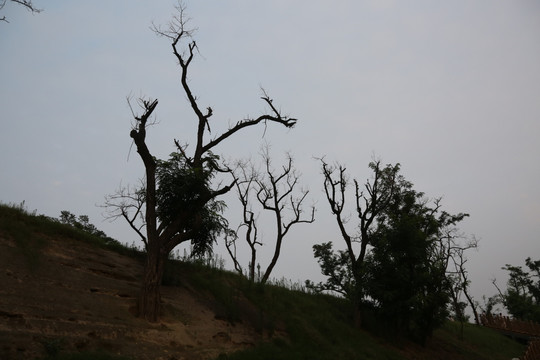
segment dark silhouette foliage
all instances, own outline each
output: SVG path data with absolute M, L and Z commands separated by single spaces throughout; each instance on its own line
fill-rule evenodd
M 373 247 L 367 260 L 367 271 L 366 292 L 378 311 L 378 314 L 387 326 L 388 330 L 397 335 L 406 335 L 423 344 L 437 326 L 442 325 L 447 316 L 447 305 L 450 301 L 450 282 L 446 275 L 446 264 L 437 257 L 440 231 L 451 222 L 456 221 L 461 217 L 449 217 L 444 213 L 437 218 L 437 211 L 427 206 L 422 195 L 409 188 L 396 195 L 390 205 L 380 217 L 378 227 L 373 237 Z
M 514 318 L 533 321 L 540 322 L 540 260 L 533 261 L 529 256 L 525 261 L 528 270 L 524 269 L 520 266 L 514 266 L 507 264 L 503 269 L 508 271 L 510 277 L 507 283 L 507 289 L 505 293 L 501 295 L 502 301 L 507 310 Z
M 191 231 L 192 256 L 201 256 L 207 253 L 211 253 L 213 245 L 216 241 L 217 237 L 226 232 L 230 232 L 227 220 L 221 215 L 226 207 L 225 202 L 212 198 L 208 200 L 212 192 L 211 181 L 215 174 L 211 165 L 218 157 L 211 154 L 211 161 L 205 162 L 206 166 L 199 168 L 190 167 L 183 154 L 176 152 L 171 154 L 169 160 L 157 160 L 156 178 L 158 185 L 156 192 L 157 214 L 161 224 L 165 227 L 170 225 L 178 214 L 184 212 L 192 212 L 191 216 L 186 216 L 186 220 L 178 230 L 179 234 Z M 200 209 L 196 213 L 193 209 Z
M 388 336 L 398 337 L 407 336 L 422 344 L 443 322 L 448 314 L 447 309 L 453 295 L 452 291 L 455 281 L 450 278 L 449 265 L 457 260 L 470 245 L 463 247 L 457 244 L 456 225 L 469 215 L 462 213 L 453 215 L 441 210 L 440 199 L 429 202 L 422 193 L 415 191 L 412 184 L 399 174 L 399 165 L 382 167 L 379 162 L 371 162 L 370 166 L 375 176 L 364 185 L 365 194 L 355 180 L 356 210 L 360 221 L 358 234 L 352 237 L 345 227 L 346 219 L 342 214 L 344 207 L 347 179 L 341 166 L 337 176 L 333 176 L 334 169 L 330 169 L 323 163 L 326 194 L 346 244 L 346 250 L 333 251 L 331 242 L 315 245 L 313 249 L 323 274 L 327 276 L 326 283 L 305 283 L 311 290 L 336 292 L 351 300 L 355 306 L 355 323 L 362 325 L 359 320 L 366 311 L 376 316 L 379 330 Z
M 91 224 L 87 215 L 81 215 L 77 216 L 69 211 L 63 210 L 59 218 L 60 223 L 72 226 L 83 231 L 95 236 L 106 238 L 107 236 L 103 231 L 98 229 L 95 225 Z

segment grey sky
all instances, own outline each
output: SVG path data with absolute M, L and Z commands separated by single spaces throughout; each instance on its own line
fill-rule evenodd
M 539 259 L 540 163 L 540 2 L 530 1 L 259 1 L 186 1 L 200 52 L 190 70 L 191 85 L 202 107 L 213 106 L 213 132 L 249 115 L 256 116 L 266 108 L 259 98 L 262 85 L 285 113 L 300 119 L 296 128 L 290 131 L 270 126 L 265 136 L 277 157 L 290 149 L 318 208 L 314 225 L 299 225 L 287 240 L 274 275 L 294 279 L 321 279 L 310 246 L 329 240 L 341 245 L 339 234 L 323 196 L 321 174 L 315 156 L 346 164 L 350 175 L 363 181 L 370 176 L 367 165 L 374 153 L 386 163 L 401 163 L 404 176 L 430 197 L 444 196 L 443 207 L 449 211 L 471 213 L 460 229 L 481 239 L 479 252 L 468 254 L 475 298 L 496 293 L 489 280 L 496 276 L 502 286 L 506 278 L 500 269 L 505 263 L 522 264 L 527 255 Z M 164 157 L 174 149 L 173 138 L 191 143 L 196 125 L 179 84 L 179 72 L 168 42 L 149 31 L 150 23 L 164 24 L 170 19 L 175 1 L 68 2 L 35 0 L 45 11 L 35 16 L 10 3 L 3 10 L 11 23 L 0 23 L 0 102 L 2 129 L 0 133 L 0 201 L 18 203 L 25 199 L 29 209 L 57 217 L 62 209 L 90 216 L 92 222 L 115 238 L 130 244 L 136 237 L 123 222 L 102 222 L 102 209 L 95 207 L 121 183 L 134 183 L 143 173 L 143 166 L 129 139 L 131 115 L 125 96 L 158 98 L 157 118 L 159 124 L 149 130 L 149 145 L 155 156 Z M 220 148 L 226 154 L 238 157 L 258 153 L 264 129 L 258 127 Z M 264 234 L 267 241 L 273 236 L 269 227 Z

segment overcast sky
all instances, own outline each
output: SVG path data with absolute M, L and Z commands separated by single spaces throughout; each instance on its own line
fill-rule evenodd
M 345 164 L 351 176 L 363 182 L 371 175 L 367 165 L 374 155 L 386 163 L 401 163 L 403 175 L 431 198 L 442 196 L 444 210 L 472 215 L 459 226 L 463 232 L 480 238 L 480 249 L 469 254 L 469 267 L 475 299 L 496 294 L 490 280 L 495 276 L 502 287 L 506 278 L 500 268 L 507 263 L 522 265 L 526 257 L 540 258 L 540 186 L 540 1 L 525 1 L 257 1 L 240 0 L 234 1 L 185 1 L 200 51 L 190 69 L 190 84 L 202 107 L 213 106 L 212 129 L 215 134 L 226 129 L 229 123 L 260 114 L 267 110 L 260 98 L 262 86 L 283 112 L 300 120 L 292 131 L 270 125 L 263 140 L 264 128 L 251 129 L 219 148 L 226 156 L 247 157 L 257 153 L 265 139 L 271 144 L 277 166 L 284 151 L 291 151 L 317 211 L 314 225 L 299 225 L 286 240 L 274 276 L 298 280 L 322 280 L 311 250 L 312 244 L 330 241 L 341 247 L 342 241 L 323 194 L 321 171 L 315 157 L 325 157 L 327 161 Z M 132 117 L 125 97 L 147 96 L 160 99 L 156 114 L 159 124 L 148 130 L 148 145 L 155 156 L 165 157 L 174 150 L 173 138 L 193 143 L 195 119 L 180 88 L 179 71 L 168 40 L 156 37 L 149 29 L 151 23 L 165 24 L 174 12 L 175 1 L 34 1 L 44 11 L 36 16 L 9 2 L 2 11 L 10 23 L 0 22 L 0 170 L 0 202 L 25 203 L 30 210 L 56 217 L 64 210 L 89 215 L 92 222 L 109 235 L 129 244 L 138 239 L 124 222 L 103 222 L 102 198 L 122 184 L 134 184 L 145 170 L 129 138 Z M 271 252 L 272 227 L 264 228 L 265 257 Z M 238 215 L 233 196 L 229 198 L 231 219 Z

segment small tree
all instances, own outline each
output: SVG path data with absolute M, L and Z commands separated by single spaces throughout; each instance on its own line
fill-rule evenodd
M 195 246 L 204 245 L 200 248 L 207 248 L 208 242 L 215 234 L 214 230 L 223 230 L 220 214 L 223 204 L 215 199 L 231 190 L 234 186 L 234 181 L 226 185 L 213 187 L 211 180 L 216 173 L 231 171 L 220 165 L 220 159 L 211 152 L 225 140 L 247 127 L 262 123 L 275 122 L 291 129 L 296 123 L 296 119 L 285 116 L 273 105 L 273 101 L 264 93 L 262 99 L 269 108 L 269 112 L 258 117 L 241 120 L 220 135 L 207 140 L 205 135 L 210 134 L 209 121 L 213 114 L 212 108 L 208 107 L 203 111 L 189 85 L 188 70 L 195 56 L 197 46 L 192 37 L 192 31 L 186 28 L 187 21 L 183 5 L 177 6 L 178 13 L 165 31 L 154 26 L 155 32 L 171 41 L 172 49 L 181 70 L 180 82 L 197 121 L 196 143 L 189 156 L 187 146 L 183 146 L 175 139 L 176 153 L 168 162 L 162 163 L 152 155 L 146 143 L 147 128 L 158 103 L 158 99 L 141 99 L 142 115 L 134 115 L 135 124 L 130 133 L 145 167 L 144 196 L 140 197 L 141 192 L 129 194 L 127 199 L 116 195 L 116 201 L 109 201 L 114 215 L 125 218 L 136 231 L 145 241 L 147 256 L 137 308 L 139 316 L 151 321 L 157 321 L 160 313 L 160 294 L 159 290 L 163 274 L 164 263 L 171 251 L 178 245 L 187 241 L 195 242 Z M 133 221 L 144 209 L 144 229 L 134 225 Z M 180 203 L 166 201 L 169 193 L 180 199 Z M 186 50 L 181 52 L 182 41 L 187 41 Z M 135 215 L 128 211 L 135 210 Z
M 463 324 L 467 319 L 464 313 L 466 306 L 469 305 L 473 313 L 475 322 L 478 326 L 480 323 L 479 315 L 477 309 L 477 305 L 469 291 L 470 283 L 468 272 L 465 266 L 468 260 L 465 255 L 466 250 L 477 249 L 478 245 L 478 241 L 474 236 L 466 241 L 463 245 L 459 243 L 458 239 L 464 239 L 463 235 L 459 233 L 455 227 L 452 227 L 443 231 L 443 235 L 440 239 L 439 247 L 440 249 L 440 255 L 443 259 L 446 258 L 447 275 L 452 284 L 451 291 L 453 309 L 457 319 L 460 322 L 463 330 Z M 461 295 L 465 296 L 466 302 L 460 301 Z
M 245 239 L 251 250 L 251 260 L 249 264 L 249 277 L 250 281 L 255 281 L 256 247 L 263 245 L 257 238 L 258 234 L 254 212 L 250 207 L 254 196 L 258 203 L 263 209 L 272 213 L 276 223 L 276 231 L 273 256 L 259 281 L 263 284 L 267 282 L 279 258 L 283 241 L 293 225 L 314 222 L 315 209 L 313 205 L 307 218 L 303 216 L 303 211 L 304 202 L 309 192 L 308 190 L 302 190 L 296 195 L 296 188 L 300 177 L 293 165 L 293 158 L 287 154 L 287 164 L 281 167 L 281 171 L 277 172 L 272 166 L 268 147 L 266 147 L 262 155 L 265 169 L 263 173 L 256 173 L 252 164 L 239 164 L 240 171 L 236 180 L 238 196 L 243 208 L 243 222 L 240 227 L 246 227 Z M 233 260 L 236 269 L 242 273 L 242 269 L 235 253 L 236 244 L 235 239 L 227 243 L 227 249 Z M 248 166 L 251 171 L 247 170 Z
M 412 335 L 418 342 L 423 342 L 446 316 L 446 307 L 450 300 L 449 263 L 469 247 L 459 245 L 456 226 L 467 214 L 451 215 L 441 210 L 440 199 L 436 199 L 431 206 L 423 194 L 415 191 L 412 184 L 399 175 L 399 165 L 382 167 L 378 161 L 369 164 L 374 173 L 372 180 L 365 183 L 364 193 L 355 180 L 355 203 L 359 221 L 357 235 L 351 236 L 346 228 L 346 218 L 343 213 L 347 183 L 344 167 L 331 168 L 323 162 L 326 195 L 346 245 L 346 249 L 334 253 L 331 242 L 313 246 L 314 253 L 327 280 L 317 285 L 308 282 L 309 287 L 319 291 L 326 290 L 338 292 L 354 302 L 356 311 L 356 321 L 359 326 L 362 307 L 368 303 L 370 308 L 374 308 L 380 318 L 395 335 Z
M 533 321 L 540 322 L 540 260 L 534 261 L 529 257 L 524 261 L 529 270 L 525 270 L 520 266 L 513 266 L 507 263 L 503 270 L 509 271 L 509 279 L 507 283 L 507 291 L 503 293 L 499 290 L 500 297 L 504 306 L 514 318 Z
M 306 280 L 306 287 L 318 293 L 327 291 L 339 294 L 353 302 L 356 290 L 356 282 L 352 270 L 351 260 L 347 252 L 342 250 L 334 252 L 332 242 L 328 242 L 321 244 L 317 244 L 313 246 L 314 256 L 316 258 L 321 269 L 321 273 L 327 277 L 325 283 L 314 284 L 310 280 Z
M 468 214 L 451 215 L 440 210 L 440 201 L 436 200 L 434 206 L 430 206 L 422 193 L 417 192 L 409 185 L 396 194 L 389 205 L 378 218 L 378 226 L 373 235 L 372 248 L 367 264 L 367 293 L 369 298 L 375 305 L 381 317 L 394 334 L 410 336 L 422 344 L 447 317 L 447 306 L 451 297 L 451 283 L 447 275 L 448 264 L 447 249 L 441 247 L 441 239 L 445 234 L 444 230 L 454 226 Z
M 395 193 L 408 184 L 399 173 L 400 164 L 382 166 L 380 161 L 373 161 L 368 165 L 373 172 L 372 180 L 368 180 L 362 188 L 354 179 L 355 191 L 354 203 L 358 220 L 357 232 L 352 234 L 346 227 L 345 201 L 349 180 L 346 174 L 346 168 L 340 165 L 336 166 L 330 166 L 321 158 L 322 171 L 324 178 L 324 189 L 331 211 L 335 218 L 346 247 L 346 252 L 352 278 L 345 275 L 349 272 L 342 269 L 334 272 L 331 264 L 325 264 L 326 259 L 345 266 L 345 260 L 342 254 L 337 257 L 330 255 L 331 246 L 314 247 L 315 256 L 319 255 L 319 262 L 327 275 L 331 274 L 330 281 L 325 284 L 319 284 L 317 288 L 336 291 L 338 286 L 335 281 L 340 278 L 346 280 L 340 292 L 346 293 L 355 305 L 355 321 L 357 325 L 361 325 L 361 304 L 364 297 L 364 280 L 365 272 L 364 263 L 368 248 L 371 244 L 371 239 L 378 217 L 389 205 Z
M 63 210 L 59 218 L 60 223 L 64 224 L 69 225 L 92 235 L 103 238 L 108 238 L 106 234 L 101 230 L 97 229 L 97 227 L 91 223 L 90 223 L 88 215 L 81 215 L 77 216 L 69 211 Z
M 250 253 L 250 261 L 248 265 L 247 276 L 251 282 L 255 282 L 255 268 L 257 260 L 257 246 L 263 245 L 258 238 L 258 231 L 255 214 L 251 206 L 252 193 L 257 190 L 255 188 L 258 174 L 250 163 L 239 163 L 234 175 L 236 180 L 236 186 L 238 198 L 242 206 L 242 221 L 237 230 L 234 236 L 226 237 L 225 242 L 226 248 L 233 262 L 236 271 L 244 276 L 244 271 L 237 254 L 237 246 L 238 234 L 241 228 L 245 228 L 244 238 L 249 247 Z

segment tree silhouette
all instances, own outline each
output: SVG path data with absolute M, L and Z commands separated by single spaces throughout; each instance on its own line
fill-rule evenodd
M 331 166 L 321 159 L 325 194 L 332 213 L 334 215 L 342 237 L 346 245 L 347 263 L 344 262 L 343 254 L 337 258 L 331 255 L 331 246 L 318 248 L 314 246 L 315 255 L 319 254 L 319 260 L 327 259 L 338 263 L 341 274 L 331 272 L 331 267 L 325 266 L 331 276 L 329 280 L 343 278 L 348 272 L 343 270 L 343 266 L 350 265 L 350 273 L 352 279 L 347 278 L 347 284 L 343 290 L 355 304 L 355 321 L 357 325 L 361 326 L 361 302 L 364 297 L 363 286 L 365 272 L 364 263 L 368 248 L 371 243 L 372 229 L 376 226 L 377 218 L 389 205 L 396 192 L 409 185 L 399 173 L 400 164 L 382 166 L 380 161 L 372 161 L 369 166 L 373 172 L 373 178 L 367 181 L 362 188 L 354 179 L 355 191 L 354 203 L 358 219 L 357 232 L 352 234 L 346 227 L 347 218 L 344 212 L 347 189 L 349 185 L 349 180 L 346 174 L 346 169 L 343 165 Z M 327 283 L 328 287 L 336 287 L 336 284 Z M 350 286 L 352 280 L 354 286 Z M 355 245 L 359 244 L 359 248 Z
M 274 254 L 259 280 L 263 284 L 267 282 L 279 258 L 284 239 L 294 225 L 314 222 L 315 209 L 312 205 L 308 214 L 304 217 L 304 203 L 310 191 L 302 189 L 297 189 L 300 176 L 295 169 L 292 156 L 287 154 L 286 164 L 279 170 L 273 168 L 268 146 L 263 149 L 262 157 L 265 169 L 261 172 L 257 172 L 252 164 L 239 164 L 236 179 L 237 193 L 243 208 L 243 220 L 241 227 L 246 227 L 245 239 L 250 248 L 251 258 L 248 267 L 248 277 L 251 281 L 255 281 L 255 274 L 257 246 L 263 245 L 258 238 L 258 234 L 255 215 L 251 207 L 252 203 L 256 203 L 265 210 L 271 213 L 274 219 L 276 234 L 274 244 Z M 227 249 L 237 270 L 242 273 L 242 268 L 236 256 L 236 237 L 227 242 Z
M 137 308 L 139 316 L 151 321 L 157 321 L 160 313 L 160 298 L 159 291 L 164 269 L 164 263 L 171 251 L 178 245 L 186 241 L 192 241 L 200 238 L 202 227 L 209 224 L 204 218 L 210 215 L 208 205 L 215 204 L 217 198 L 234 188 L 234 180 L 227 184 L 213 188 L 209 180 L 215 173 L 230 172 L 212 152 L 221 143 L 245 128 L 263 123 L 276 123 L 291 128 L 296 124 L 296 119 L 285 116 L 275 107 L 271 98 L 264 92 L 261 98 L 268 107 L 270 112 L 254 118 L 247 118 L 239 121 L 222 133 L 207 140 L 206 135 L 211 133 L 209 123 L 213 113 L 212 107 L 208 107 L 203 111 L 190 87 L 188 79 L 188 71 L 198 47 L 192 37 L 194 31 L 186 28 L 188 20 L 185 15 L 185 7 L 179 3 L 176 14 L 165 31 L 154 25 L 153 30 L 159 35 L 171 41 L 173 53 L 180 67 L 181 73 L 180 79 L 182 87 L 197 121 L 197 129 L 195 146 L 189 155 L 187 146 L 182 146 L 178 140 L 174 140 L 178 156 L 182 158 L 182 167 L 178 168 L 200 178 L 201 183 L 196 193 L 196 198 L 192 198 L 183 205 L 173 206 L 163 213 L 160 204 L 159 161 L 153 156 L 147 145 L 147 130 L 151 118 L 158 104 L 158 99 L 141 99 L 142 114 L 134 115 L 135 125 L 130 133 L 145 168 L 144 198 L 135 197 L 137 203 L 123 202 L 118 198 L 112 205 L 113 212 L 119 217 L 125 218 L 135 230 L 139 228 L 133 225 L 133 214 L 128 212 L 127 204 L 132 204 L 131 209 L 144 214 L 145 235 L 140 229 L 139 234 L 145 237 L 147 256 Z M 188 42 L 183 49 L 181 45 L 183 41 Z M 214 215 L 220 210 L 213 207 Z M 144 207 L 139 206 L 142 199 Z

